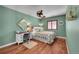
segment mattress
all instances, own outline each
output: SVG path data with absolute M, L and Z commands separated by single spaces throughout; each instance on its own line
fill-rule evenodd
M 55 36 L 56 38 L 55 32 L 49 31 L 44 31 L 40 32 L 37 32 L 33 33 L 33 39 L 35 39 L 46 43 L 51 44 L 54 40 Z

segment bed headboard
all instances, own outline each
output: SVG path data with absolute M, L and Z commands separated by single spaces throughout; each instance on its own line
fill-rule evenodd
M 44 31 L 43 27 L 34 27 L 33 30 L 35 32 L 39 32 Z

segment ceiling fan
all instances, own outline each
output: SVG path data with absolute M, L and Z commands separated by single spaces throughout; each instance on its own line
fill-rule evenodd
M 39 18 L 40 16 L 40 19 L 46 18 L 45 17 L 43 14 L 43 10 L 38 10 L 40 11 L 36 11 L 38 12 L 36 13 Z

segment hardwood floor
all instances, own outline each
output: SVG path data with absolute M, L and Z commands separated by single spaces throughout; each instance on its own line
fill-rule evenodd
M 68 52 L 67 53 L 66 41 L 62 38 L 55 38 L 53 43 L 50 45 L 39 41 L 33 40 L 35 41 L 39 44 L 31 49 L 26 48 L 26 47 L 21 44 L 19 46 L 16 44 L 15 44 L 11 46 L 0 49 L 0 54 L 67 54 Z

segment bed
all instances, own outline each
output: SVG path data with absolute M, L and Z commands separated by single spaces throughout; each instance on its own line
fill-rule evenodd
M 32 33 L 32 38 L 46 43 L 51 44 L 53 42 L 55 37 L 56 37 L 55 32 L 51 31 L 44 31 L 42 27 L 35 27 Z

